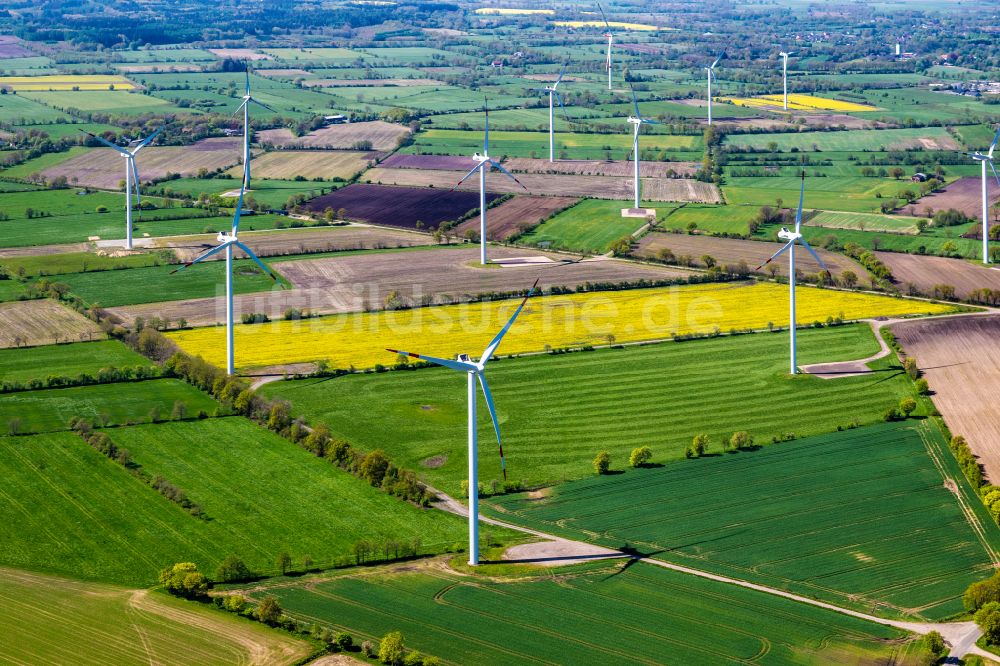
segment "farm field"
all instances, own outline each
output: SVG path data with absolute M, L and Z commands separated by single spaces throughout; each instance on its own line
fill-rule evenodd
M 0 349 L 0 377 L 4 381 L 15 381 L 24 382 L 34 379 L 45 379 L 51 375 L 74 377 L 83 374 L 95 375 L 104 368 L 121 368 L 150 367 L 154 364 L 148 359 L 134 352 L 116 339 L 91 342 L 36 347 L 29 349 Z
M 743 260 L 751 270 L 764 263 L 783 244 L 748 240 L 722 238 L 700 235 L 649 233 L 641 239 L 634 253 L 641 258 L 658 259 L 663 250 L 669 250 L 678 258 L 686 257 L 694 266 L 705 267 L 703 255 L 710 255 L 719 265 L 738 264 Z M 862 279 L 868 274 L 862 266 L 846 256 L 813 246 L 817 253 L 835 276 L 849 269 Z M 823 268 L 806 250 L 796 248 L 796 270 L 806 273 L 817 273 Z M 776 274 L 788 276 L 788 259 L 783 255 L 769 265 L 776 269 Z
M 1000 363 L 997 355 L 1000 318 L 991 315 L 895 324 L 892 328 L 905 352 L 916 359 L 933 392 L 933 400 L 952 433 L 964 436 L 983 467 L 990 483 L 997 483 L 1000 479 L 1000 427 L 995 416 L 995 402 L 1000 390 Z
M 749 223 L 758 213 L 759 209 L 755 207 L 745 206 L 698 204 L 687 204 L 658 215 L 658 227 L 668 229 L 687 230 L 688 226 L 693 223 L 696 229 L 713 234 L 727 233 L 732 234 L 747 234 L 749 229 Z
M 894 216 L 859 213 L 829 212 L 820 211 L 806 219 L 806 223 L 818 227 L 842 229 L 854 229 L 864 231 L 888 231 L 894 233 L 918 234 L 917 217 Z
M 833 230 L 815 226 L 803 225 L 802 232 L 807 241 L 815 248 L 822 245 L 832 234 L 841 245 L 851 242 L 865 248 L 904 253 L 958 256 L 970 259 L 981 259 L 981 240 L 960 237 L 970 225 L 948 228 L 929 227 L 924 233 L 918 235 L 841 229 Z M 756 237 L 775 241 L 779 227 L 771 225 L 761 228 Z
M 831 111 L 842 113 L 878 111 L 878 108 L 870 105 L 801 94 L 788 94 L 788 109 L 798 111 Z M 752 98 L 728 98 L 724 100 L 740 106 L 757 107 L 773 109 L 784 109 L 784 95 L 773 94 Z
M 125 115 L 137 115 L 149 113 L 190 113 L 190 111 L 174 105 L 163 99 L 140 93 L 121 90 L 57 91 L 50 92 L 46 90 L 19 93 L 28 98 L 54 108 L 63 110 L 76 109 L 83 112 L 120 114 Z
M 558 577 L 519 582 L 472 581 L 425 566 L 416 572 L 378 572 L 364 576 L 346 576 L 271 590 L 294 616 L 310 623 L 328 624 L 374 639 L 391 630 L 402 630 L 408 646 L 455 663 L 499 664 L 586 663 L 643 664 L 662 662 L 665 655 L 691 666 L 716 666 L 720 664 L 813 665 L 833 663 L 857 665 L 893 660 L 903 664 L 911 647 L 899 640 L 905 635 L 900 631 L 768 595 L 639 563 L 619 573 L 615 567 L 584 571 L 560 570 Z
M 444 192 L 421 188 L 396 187 L 368 184 L 353 184 L 310 201 L 306 205 L 307 210 L 316 213 L 322 213 L 328 208 L 337 211 L 344 208 L 347 219 L 383 225 L 414 229 L 432 229 L 456 220 L 468 212 L 479 208 L 479 195 L 462 191 Z M 500 195 L 487 193 L 487 204 Z
M 806 209 L 815 209 L 867 213 L 878 213 L 885 197 L 894 197 L 904 185 L 897 181 L 886 179 L 854 177 L 807 179 L 804 205 Z M 779 198 L 785 206 L 795 206 L 800 193 L 798 177 L 730 177 L 722 187 L 726 202 L 733 205 L 775 206 Z
M 563 197 L 518 195 L 489 210 L 487 218 L 487 239 L 493 241 L 504 241 L 523 229 L 531 227 L 539 223 L 547 217 L 571 206 L 579 200 L 574 197 Z M 478 236 L 480 227 L 479 218 L 474 217 L 454 227 L 454 232 L 461 237 L 470 229 Z
M 300 194 L 308 200 L 338 187 L 337 183 L 327 182 L 282 180 L 259 178 L 253 173 L 252 185 L 247 197 L 264 206 L 276 209 L 286 206 L 289 199 Z M 186 195 L 196 198 L 203 193 L 209 196 L 216 195 L 233 199 L 233 206 L 238 195 L 241 179 L 226 176 L 208 179 L 196 178 L 184 178 L 163 182 L 156 186 L 147 185 L 147 189 L 168 197 L 180 195 Z M 252 226 L 266 219 L 277 222 L 277 219 L 266 215 L 257 215 L 252 222 L 248 216 L 242 224 Z
M 550 246 L 554 249 L 574 251 L 593 254 L 603 254 L 608 252 L 612 243 L 624 237 L 628 237 L 648 223 L 644 218 L 622 218 L 621 213 L 622 208 L 631 207 L 631 202 L 607 201 L 588 199 L 579 203 L 522 235 L 519 241 L 544 247 Z M 652 202 L 640 202 L 643 208 L 655 208 L 656 204 Z
M 967 586 L 992 569 L 992 554 L 1000 532 L 981 505 L 971 515 L 977 522 L 975 529 L 949 486 L 966 483 L 938 429 L 932 423 L 912 421 L 907 423 L 877 425 L 779 444 L 758 451 L 713 456 L 610 477 L 595 477 L 555 487 L 544 499 L 530 499 L 523 494 L 493 499 L 504 520 L 616 547 L 625 542 L 660 559 L 771 586 L 869 612 L 938 620 L 962 611 L 961 596 Z M 720 503 L 716 490 L 725 487 L 740 487 L 739 496 Z M 979 504 L 972 489 L 964 487 L 963 501 Z
M 20 95 L 11 95 L 0 95 L 0 122 L 22 125 L 33 125 L 57 121 L 69 117 L 64 113 L 45 106 Z
M 296 138 L 289 129 L 281 129 L 263 130 L 255 133 L 255 138 L 262 144 L 285 148 L 310 148 L 351 149 L 361 142 L 371 142 L 371 150 L 382 151 L 395 150 L 401 138 L 410 133 L 406 126 L 380 121 L 370 121 L 328 126 Z
M 512 158 L 504 162 L 505 168 L 514 173 L 541 173 L 545 174 L 558 173 L 573 175 L 593 175 L 632 178 L 634 165 L 631 161 L 570 160 L 553 162 L 544 159 Z M 693 175 L 699 167 L 698 163 L 668 162 L 640 162 L 640 178 L 669 178 L 676 174 Z
M 64 663 L 87 664 L 113 663 L 128 666 L 147 665 L 151 662 L 198 666 L 219 666 L 262 659 L 270 664 L 291 666 L 314 650 L 307 642 L 270 631 L 264 627 L 194 603 L 176 599 L 165 594 L 95 583 L 88 583 L 12 569 L 0 569 L 0 598 L 4 601 L 0 617 L 0 660 L 9 663 Z M 58 609 L 60 613 L 44 612 L 39 609 Z
M 596 450 L 608 450 L 615 468 L 622 469 L 633 447 L 651 446 L 656 463 L 680 458 L 696 433 L 707 432 L 716 447 L 721 438 L 743 428 L 759 443 L 769 443 L 772 436 L 793 432 L 799 437 L 830 432 L 856 418 L 862 424 L 881 422 L 885 407 L 912 393 L 911 383 L 894 364 L 884 360 L 870 376 L 845 377 L 832 382 L 809 376 L 786 377 L 788 337 L 783 333 L 661 344 L 569 355 L 544 355 L 495 363 L 488 373 L 503 433 L 508 475 L 534 485 L 590 476 Z M 265 395 L 285 398 L 312 423 L 327 423 L 334 433 L 365 449 L 382 448 L 399 463 L 418 470 L 436 487 L 460 497 L 464 468 L 465 399 L 459 378 L 448 369 L 347 376 L 332 380 L 305 379 L 277 382 L 261 387 Z M 847 326 L 830 329 L 808 329 L 799 332 L 799 358 L 802 363 L 866 358 L 878 349 L 868 326 Z M 501 474 L 486 413 L 480 423 L 480 478 L 486 487 Z M 617 413 L 630 415 L 627 420 L 607 418 L 607 395 L 615 395 Z M 791 400 L 798 405 L 794 414 L 772 409 Z M 425 352 L 428 343 L 407 345 Z M 830 403 L 842 408 L 831 412 Z
M 26 292 L 25 284 L 15 280 L 0 280 L 0 302 L 5 302 L 15 300 Z
M 620 343 L 670 338 L 675 334 L 766 328 L 769 322 L 781 325 L 788 317 L 787 287 L 769 283 L 731 283 L 538 297 L 530 302 L 518 324 L 505 339 L 501 354 L 515 354 L 574 346 L 606 344 L 610 335 Z M 242 351 L 242 367 L 266 366 L 327 359 L 333 368 L 365 368 L 393 364 L 396 360 L 385 347 L 411 346 L 426 354 L 448 357 L 461 350 L 476 354 L 509 317 L 517 301 L 484 302 L 407 310 L 337 315 L 299 322 L 281 322 L 235 327 L 236 344 Z M 951 306 L 856 293 L 810 288 L 799 292 L 798 314 L 801 324 L 841 316 L 846 319 L 948 312 Z M 225 350 L 218 342 L 222 334 L 210 327 L 168 333 L 185 350 L 218 365 Z M 524 271 L 524 286 L 538 271 Z
M 33 346 L 80 340 L 100 340 L 106 337 L 96 323 L 76 312 L 52 300 L 45 299 L 0 303 L 0 318 L 5 324 L 0 330 L 0 349 L 23 346 Z
M 154 411 L 162 418 L 169 417 L 176 402 L 185 402 L 190 415 L 197 415 L 201 410 L 211 415 L 219 405 L 204 393 L 177 379 L 156 379 L 122 384 L 101 384 L 89 386 L 33 390 L 7 393 L 0 396 L 0 424 L 8 425 L 16 419 L 21 433 L 40 433 L 67 430 L 69 420 L 75 416 L 95 420 L 104 419 L 110 426 L 150 420 Z
M 350 557 L 351 547 L 357 539 L 422 539 L 422 552 L 438 552 L 462 538 L 463 521 L 457 517 L 408 505 L 238 416 L 111 429 L 107 432 L 117 446 L 127 449 L 140 470 L 165 477 L 202 508 L 204 518 L 196 517 L 161 495 L 70 432 L 0 439 L 1 462 L 8 496 L 18 497 L 18 503 L 3 507 L 4 547 L 0 549 L 0 560 L 6 565 L 70 575 L 76 578 L 139 585 L 152 585 L 162 567 L 178 562 L 191 561 L 210 576 L 227 555 L 236 554 L 255 572 L 274 574 L 276 554 L 286 549 L 299 563 L 308 554 L 320 568 Z M 267 496 L 247 489 L 267 488 Z
M 915 203 L 901 209 L 902 214 L 915 215 L 923 215 L 928 207 L 935 211 L 953 209 L 959 210 L 967 216 L 981 221 L 982 210 L 981 181 L 979 177 L 963 177 L 949 184 L 940 191 L 921 198 Z M 989 193 L 990 207 L 994 206 L 1000 199 L 1000 188 L 992 187 Z
M 38 76 L 8 76 L 0 77 L 0 86 L 19 92 L 38 91 L 95 91 L 132 90 L 136 88 L 135 84 L 124 76 L 108 75 L 42 75 Z
M 800 132 L 784 134 L 768 134 L 732 136 L 727 139 L 727 144 L 735 148 L 761 150 L 767 150 L 769 145 L 776 144 L 779 151 L 787 151 L 797 149 L 803 151 L 823 151 L 903 150 L 917 148 L 928 150 L 958 150 L 962 147 L 942 128 L 929 128 L 872 130 L 857 130 L 837 132 Z
M 523 193 L 527 187 L 527 193 L 580 197 L 589 196 L 611 199 L 629 199 L 634 193 L 632 180 L 619 177 L 528 173 L 518 175 L 523 187 L 495 169 L 486 176 L 486 187 L 488 192 L 512 193 Z M 719 190 L 712 184 L 686 179 L 658 178 L 641 178 L 642 196 L 650 201 L 677 201 L 720 202 Z M 438 189 L 454 187 L 461 176 L 452 170 L 386 169 L 376 167 L 365 172 L 362 177 L 363 182 L 414 187 L 432 187 Z M 459 186 L 458 190 L 479 192 L 478 176 L 472 176 Z M 619 210 L 623 207 L 628 207 L 628 203 L 619 205 Z
M 490 259 L 505 259 L 504 267 L 498 270 L 478 268 L 478 249 L 449 246 L 394 254 L 377 253 L 294 258 L 275 264 L 284 276 L 295 285 L 294 289 L 242 295 L 234 297 L 234 312 L 237 317 L 245 313 L 263 313 L 277 321 L 289 307 L 324 314 L 341 313 L 384 308 L 387 296 L 394 291 L 402 304 L 417 305 L 427 302 L 444 303 L 467 300 L 479 293 L 516 292 L 526 289 L 539 276 L 541 285 L 574 288 L 590 282 L 611 283 L 641 280 L 684 279 L 692 273 L 676 269 L 644 266 L 618 261 L 566 261 L 567 257 L 554 257 L 532 250 L 505 248 L 490 248 Z M 218 300 L 194 299 L 112 308 L 112 313 L 130 323 L 138 316 L 167 318 L 176 321 L 183 317 L 192 326 L 210 325 L 220 320 Z
M 981 289 L 1000 290 L 1000 271 L 986 267 L 981 264 L 958 259 L 914 255 L 899 253 L 879 252 L 875 255 L 890 268 L 897 284 L 905 291 L 909 284 L 915 285 L 924 294 L 933 295 L 935 285 L 948 285 L 955 288 L 955 296 L 964 299 Z
M 267 179 L 290 180 L 298 176 L 311 180 L 317 178 L 328 180 L 340 179 L 349 180 L 369 165 L 374 159 L 374 153 L 359 151 L 312 151 L 273 151 L 267 152 L 252 159 L 251 168 L 253 176 Z M 242 166 L 231 169 L 230 173 L 234 178 L 242 176 Z
M 110 253 L 82 251 L 71 251 L 3 257 L 2 265 L 11 275 L 26 278 L 92 271 L 114 270 L 157 265 L 174 260 L 173 253 L 169 251 L 145 252 L 117 256 L 113 251 Z

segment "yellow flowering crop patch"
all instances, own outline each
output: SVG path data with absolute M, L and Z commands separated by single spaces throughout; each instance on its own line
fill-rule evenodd
M 788 288 L 770 283 L 732 283 L 538 297 L 531 299 L 499 349 L 500 354 L 523 353 L 563 347 L 663 339 L 673 334 L 726 332 L 733 328 L 764 328 L 771 322 L 780 327 L 788 324 Z M 333 368 L 369 368 L 377 364 L 392 365 L 397 360 L 385 347 L 450 358 L 461 352 L 477 357 L 520 302 L 512 300 L 380 312 L 339 315 L 310 319 L 235 326 L 236 362 L 239 367 L 257 367 L 326 359 Z M 800 287 L 797 305 L 800 325 L 825 320 L 829 316 L 849 319 L 948 312 L 949 306 L 883 296 Z M 188 353 L 199 355 L 216 365 L 224 366 L 225 327 L 209 327 L 167 333 Z
M 789 102 L 788 106 L 789 110 L 812 111 L 827 111 L 850 112 L 876 111 L 880 109 L 874 106 L 801 94 L 789 94 L 788 98 Z M 728 101 L 737 105 L 755 108 L 768 108 L 783 107 L 783 95 L 777 94 L 748 98 L 723 98 L 724 101 Z
M 654 25 L 614 21 L 609 21 L 608 24 L 613 27 L 636 31 L 654 31 L 669 28 L 662 28 Z M 605 28 L 604 21 L 554 21 L 554 25 L 566 27 L 580 28 L 584 27 Z
M 551 9 L 529 9 L 507 8 L 477 8 L 474 13 L 481 15 L 552 15 L 556 12 Z
M 77 89 L 82 90 L 106 90 L 113 86 L 115 90 L 132 90 L 138 88 L 135 84 L 123 76 L 113 75 L 42 75 L 40 76 L 20 76 L 0 77 L 0 87 L 4 87 L 18 91 L 46 91 L 50 90 L 65 91 Z

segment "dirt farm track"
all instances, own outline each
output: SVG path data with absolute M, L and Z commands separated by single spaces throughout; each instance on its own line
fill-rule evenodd
M 1000 422 L 996 417 L 996 407 L 1000 399 L 1000 314 L 964 316 L 913 321 L 893 325 L 892 329 L 907 354 L 915 358 L 934 392 L 933 400 L 952 433 L 964 436 L 982 464 L 991 483 L 1000 482 Z

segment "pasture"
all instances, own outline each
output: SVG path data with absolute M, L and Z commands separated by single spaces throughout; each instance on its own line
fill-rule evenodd
M 0 318 L 5 324 L 0 330 L 0 349 L 13 347 L 42 345 L 81 340 L 100 340 L 106 337 L 96 323 L 73 310 L 49 299 L 0 303 Z
M 107 113 L 113 115 L 138 115 L 150 113 L 190 113 L 191 109 L 184 109 L 162 99 L 137 92 L 120 90 L 60 91 L 50 91 L 46 90 L 21 93 L 28 98 L 54 108 L 66 111 L 75 109 L 83 112 L 98 113 Z
M 83 374 L 95 375 L 104 368 L 149 367 L 153 365 L 152 361 L 136 353 L 117 340 L 104 340 L 100 341 L 35 347 L 30 349 L 0 349 L 0 378 L 5 381 L 27 381 L 33 379 L 44 379 L 51 375 L 74 377 Z
M 807 217 L 807 223 L 813 226 L 840 229 L 853 229 L 863 231 L 884 231 L 905 234 L 918 234 L 917 217 L 879 215 L 874 214 L 836 212 L 820 212 Z
M 118 256 L 114 253 L 92 252 L 85 251 L 38 254 L 22 256 L 4 257 L 0 263 L 7 272 L 22 278 L 29 278 L 92 271 L 120 270 L 129 268 L 159 265 L 173 260 L 173 252 L 169 251 L 140 252 Z
M 806 209 L 816 209 L 868 213 L 879 212 L 885 197 L 894 197 L 898 191 L 909 185 L 891 179 L 855 177 L 839 177 L 807 178 L 804 205 Z M 727 203 L 737 205 L 769 206 L 775 207 L 780 199 L 784 207 L 796 206 L 800 192 L 800 180 L 794 176 L 784 177 L 728 177 L 722 188 Z
M 9 663 L 66 663 L 83 664 L 112 663 L 124 666 L 145 666 L 151 663 L 167 663 L 179 666 L 221 666 L 234 663 L 252 663 L 256 658 L 277 666 L 291 666 L 314 651 L 309 643 L 200 605 L 174 598 L 162 593 L 131 589 L 9 569 L 0 569 L 0 660 Z
M 799 437 L 830 432 L 856 418 L 862 424 L 880 422 L 885 408 L 912 394 L 911 382 L 894 362 L 881 361 L 873 374 L 828 381 L 809 376 L 788 377 L 788 333 L 741 336 L 498 361 L 489 367 L 489 378 L 503 434 L 509 477 L 538 485 L 591 475 L 593 458 L 601 449 L 610 452 L 614 469 L 623 468 L 633 447 L 651 446 L 656 463 L 680 458 L 695 434 L 709 433 L 713 446 L 736 430 L 748 430 L 761 445 L 791 431 Z M 428 369 L 419 371 L 347 376 L 332 380 L 310 379 L 277 382 L 261 387 L 264 395 L 289 399 L 295 413 L 329 425 L 335 433 L 363 449 L 384 448 L 395 461 L 420 471 L 435 487 L 460 496 L 460 480 L 466 477 L 464 448 L 465 396 L 461 377 L 449 369 Z M 861 359 L 878 351 L 877 344 L 867 325 L 799 331 L 800 363 Z M 480 477 L 486 487 L 501 475 L 489 419 L 483 407 L 480 429 Z M 407 347 L 434 354 L 433 344 L 397 334 Z M 483 334 L 479 345 L 453 346 L 443 357 L 459 349 L 475 352 L 489 340 Z M 608 395 L 614 395 L 616 417 L 608 418 Z M 527 312 L 508 335 L 512 337 L 531 316 Z M 774 406 L 795 403 L 795 411 L 785 411 Z M 512 351 L 506 339 L 499 352 Z
M 957 150 L 962 147 L 944 128 L 921 128 L 816 132 L 798 132 L 783 134 L 736 135 L 727 137 L 726 144 L 736 149 L 764 151 L 775 145 L 777 151 L 787 152 L 791 150 L 828 152 L 836 151 L 895 150 L 917 149 L 936 150 Z
M 967 586 L 992 571 L 992 554 L 1000 540 L 1000 531 L 982 508 L 965 481 L 936 425 L 915 421 L 860 428 L 771 446 L 759 451 L 724 455 L 714 441 L 708 458 L 666 464 L 662 467 L 582 480 L 558 486 L 541 499 L 518 495 L 493 499 L 504 520 L 617 548 L 626 543 L 663 560 L 776 587 L 867 612 L 937 620 L 962 612 L 961 596 Z M 739 488 L 729 499 L 719 499 L 719 488 Z M 961 502 L 949 487 L 964 485 Z
M 59 75 L 20 76 L 10 76 L 0 77 L 0 88 L 5 88 L 19 92 L 42 91 L 126 91 L 136 89 L 136 85 L 131 81 L 123 76 L 111 75 L 71 75 L 61 74 Z
M 608 252 L 612 243 L 637 231 L 647 223 L 644 218 L 622 218 L 621 213 L 622 208 L 631 207 L 631 203 L 589 199 L 582 201 L 541 224 L 523 235 L 520 240 L 526 243 L 556 249 L 583 252 L 593 254 L 603 254 Z M 644 208 L 656 208 L 657 204 L 650 202 L 640 202 Z
M 68 117 L 65 113 L 51 108 L 20 95 L 0 95 L 0 122 L 18 125 L 37 125 L 67 119 Z
M 66 430 L 71 417 L 80 417 L 113 425 L 150 421 L 156 412 L 156 419 L 169 417 L 176 402 L 186 403 L 189 415 L 197 415 L 201 410 L 211 415 L 219 405 L 205 394 L 178 379 L 157 379 L 123 384 L 101 384 L 88 386 L 21 391 L 4 394 L 0 400 L 0 422 L 8 431 L 12 421 L 18 421 L 18 431 L 24 433 L 40 433 Z M 60 374 L 59 368 L 50 368 L 48 374 Z
M 363 576 L 343 576 L 296 586 L 268 589 L 293 616 L 306 622 L 330 625 L 367 638 L 378 638 L 393 630 L 401 630 L 408 646 L 452 664 L 474 663 L 489 666 L 506 664 L 585 663 L 646 664 L 665 662 L 699 666 L 716 666 L 720 664 L 815 665 L 834 663 L 857 666 L 905 659 L 908 648 L 900 631 L 768 595 L 639 563 L 623 571 L 612 565 L 583 571 L 560 570 L 557 578 L 545 577 L 522 582 L 471 580 L 426 567 L 417 572 L 379 572 Z
M 136 585 L 152 585 L 161 569 L 176 562 L 194 561 L 210 578 L 226 555 L 236 554 L 256 573 L 275 574 L 275 557 L 284 549 L 300 564 L 305 555 L 311 556 L 318 568 L 349 559 L 353 543 L 361 539 L 422 540 L 422 552 L 440 552 L 464 537 L 463 520 L 446 513 L 417 508 L 379 490 L 286 441 L 237 416 L 204 420 L 110 429 L 106 431 L 118 447 L 127 449 L 139 470 L 166 478 L 203 509 L 205 518 L 196 517 L 169 500 L 70 433 L 0 438 L 0 468 L 5 476 L 5 494 L 18 500 L 0 507 L 4 536 L 0 559 L 4 565 L 60 573 L 78 578 Z
M 732 329 L 764 329 L 771 323 L 781 325 L 788 320 L 788 288 L 772 283 L 729 283 L 536 297 L 527 306 L 517 325 L 507 336 L 499 353 L 513 354 L 608 343 L 609 338 L 620 343 L 667 339 L 676 334 L 727 332 Z M 302 321 L 285 321 L 234 327 L 241 367 L 267 366 L 327 359 L 334 368 L 369 368 L 379 364 L 392 366 L 398 359 L 384 349 L 406 346 L 436 357 L 450 357 L 461 350 L 475 355 L 510 316 L 517 304 L 516 300 L 458 304 L 431 308 L 338 315 Z M 801 287 L 798 298 L 798 317 L 802 325 L 839 316 L 849 320 L 880 316 L 951 312 L 951 306 L 874 295 Z M 167 333 L 185 350 L 218 365 L 222 363 L 225 345 L 220 345 L 221 331 L 201 328 Z M 539 273 L 523 271 L 523 284 L 525 289 Z
M 667 229 L 687 230 L 690 225 L 695 224 L 695 229 L 714 234 L 726 233 L 733 234 L 748 234 L 749 223 L 757 214 L 759 209 L 755 207 L 730 205 L 724 206 L 705 204 L 687 204 L 673 209 L 669 209 L 657 215 L 659 227 Z
M 337 179 L 350 180 L 374 161 L 374 153 L 359 151 L 283 151 L 266 152 L 253 158 L 251 165 L 252 176 L 266 179 L 291 180 L 298 176 L 311 180 L 318 178 L 329 181 Z M 242 165 L 229 171 L 232 176 L 238 178 L 242 177 Z

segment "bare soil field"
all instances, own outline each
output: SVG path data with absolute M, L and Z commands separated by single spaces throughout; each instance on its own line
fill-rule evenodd
M 554 163 L 544 159 L 513 158 L 504 162 L 504 167 L 515 173 L 587 175 L 625 177 L 632 178 L 634 165 L 631 161 L 569 160 L 561 160 Z M 640 178 L 670 178 L 673 174 L 684 175 L 692 175 L 700 168 L 699 164 L 691 162 L 640 162 Z
M 570 206 L 579 200 L 575 197 L 553 197 L 524 195 L 514 197 L 493 208 L 489 209 L 487 217 L 487 240 L 503 241 L 525 227 L 535 226 L 547 217 Z M 460 237 L 470 228 L 478 233 L 480 222 L 477 216 L 455 227 L 454 232 Z
M 259 52 L 254 49 L 246 48 L 214 48 L 206 50 L 212 53 L 223 59 L 241 60 L 245 61 L 272 60 L 271 56 Z
M 356 151 L 311 150 L 307 151 L 280 150 L 266 152 L 253 158 L 252 165 L 253 175 L 259 178 L 292 180 L 297 175 L 311 180 L 318 177 L 328 181 L 338 177 L 347 181 L 374 162 L 376 154 L 372 152 Z M 242 167 L 238 166 L 229 171 L 234 176 L 242 176 Z
M 807 125 L 811 127 L 838 127 L 843 124 L 847 129 L 859 129 L 879 127 L 884 124 L 873 121 L 844 114 L 834 114 L 795 114 L 796 116 L 804 119 Z
M 913 204 L 903 207 L 899 212 L 903 214 L 923 217 L 927 208 L 931 208 L 935 211 L 953 208 L 961 211 L 967 216 L 977 220 L 981 219 L 982 198 L 981 193 L 981 181 L 979 177 L 963 177 L 946 187 L 940 192 L 923 197 Z M 1000 188 L 991 188 L 989 199 L 991 206 L 1000 200 Z
M 953 434 L 964 436 L 979 459 L 992 483 L 1000 482 L 1000 421 L 997 417 L 996 405 L 1000 399 L 1000 315 L 950 317 L 892 324 L 892 329 L 907 354 L 916 358 L 934 394 L 933 401 Z
M 260 257 L 284 256 L 312 252 L 326 252 L 407 247 L 427 245 L 432 242 L 427 234 L 353 225 L 318 229 L 294 229 L 279 231 L 242 232 L 241 236 Z M 214 234 L 162 240 L 160 246 L 174 248 L 180 262 L 192 259 L 209 247 L 218 243 Z M 242 251 L 236 250 L 236 256 L 242 256 Z M 214 254 L 211 259 L 224 258 Z
M 384 307 L 386 296 L 394 290 L 408 303 L 434 302 L 441 303 L 463 300 L 480 293 L 526 290 L 538 277 L 540 287 L 574 286 L 590 282 L 619 282 L 643 279 L 667 279 L 691 275 L 689 271 L 667 267 L 647 266 L 631 262 L 603 259 L 575 262 L 569 257 L 520 248 L 493 247 L 488 250 L 491 260 L 508 260 L 503 267 L 478 267 L 478 246 L 463 246 L 459 248 L 416 250 L 401 253 L 356 255 L 283 262 L 275 266 L 296 288 L 234 296 L 234 312 L 237 319 L 244 313 L 265 313 L 272 319 L 280 319 L 285 310 L 292 307 L 323 314 L 358 311 Z M 166 316 L 175 321 L 182 317 L 195 327 L 224 321 L 224 298 L 208 298 L 109 308 L 111 312 L 130 324 L 137 317 Z
M 780 243 L 721 238 L 709 236 L 653 232 L 642 238 L 635 253 L 641 257 L 656 258 L 661 249 L 667 248 L 677 256 L 687 255 L 696 267 L 704 267 L 701 257 L 707 254 L 714 258 L 719 265 L 734 264 L 745 259 L 751 270 L 762 263 L 781 247 Z M 817 252 L 834 275 L 848 269 L 854 271 L 862 280 L 869 274 L 863 267 L 844 256 L 817 248 Z M 815 273 L 821 270 L 819 263 L 800 247 L 796 252 L 796 268 L 805 273 Z M 783 255 L 770 264 L 778 267 L 778 275 L 787 275 L 788 259 Z
M 633 193 L 631 180 L 619 177 L 536 174 L 522 174 L 519 179 L 530 193 L 558 196 L 587 196 L 610 199 L 630 199 Z M 721 197 L 715 185 L 685 179 L 651 178 L 642 181 L 644 199 L 658 201 L 682 201 L 716 203 L 721 201 Z M 364 182 L 415 187 L 453 188 L 458 180 L 455 171 L 375 168 L 368 171 L 361 177 Z M 487 176 L 487 191 L 513 193 L 524 193 L 523 189 L 505 175 L 495 171 Z M 478 191 L 478 178 L 472 177 L 459 186 L 459 190 Z
M 402 168 L 440 170 L 451 170 L 467 172 L 475 166 L 476 162 L 470 158 L 459 156 L 413 155 L 395 153 L 379 163 L 379 167 L 398 169 Z
M 201 167 L 212 171 L 218 168 L 230 166 L 238 162 L 240 153 L 240 138 L 208 138 L 189 146 L 151 146 L 142 150 L 136 157 L 136 165 L 142 182 L 164 177 L 169 173 L 178 173 L 184 176 L 195 175 Z M 50 180 L 64 175 L 71 183 L 104 189 L 118 189 L 119 182 L 124 179 L 124 162 L 120 154 L 110 148 L 95 148 L 45 170 L 41 173 Z
M 876 252 L 877 257 L 889 267 L 898 283 L 905 293 L 907 283 L 915 285 L 924 295 L 932 295 L 935 285 L 943 284 L 953 286 L 958 297 L 965 298 L 973 291 L 982 288 L 1000 290 L 1000 271 L 979 264 L 958 259 L 887 252 Z
M 0 349 L 19 346 L 33 346 L 63 342 L 104 339 L 105 335 L 95 323 L 76 312 L 52 300 L 45 299 L 0 303 L 0 320 L 4 324 L 0 329 Z
M 441 81 L 425 78 L 403 79 L 313 79 L 303 80 L 302 85 L 309 87 L 405 87 L 435 85 L 442 85 Z
M 558 74 L 554 73 L 549 74 L 524 74 L 521 78 L 534 81 L 549 82 L 553 82 L 558 79 Z M 587 79 L 570 75 L 568 76 L 563 76 L 562 82 L 579 82 L 586 81 Z
M 9 257 L 44 256 L 75 252 L 83 252 L 91 249 L 91 243 L 72 243 L 68 244 L 47 245 L 6 248 L 0 249 L 0 260 Z
M 669 53 L 669 49 L 649 44 L 637 43 L 621 43 L 617 47 L 633 53 L 659 55 Z
M 406 126 L 380 121 L 368 121 L 329 126 L 314 131 L 301 137 L 296 137 L 286 128 L 264 130 L 257 133 L 258 143 L 284 147 L 324 148 L 337 149 L 352 149 L 358 141 L 370 141 L 372 150 L 381 151 L 393 150 L 397 147 L 399 139 L 410 132 Z
M 23 46 L 23 42 L 17 37 L 10 35 L 0 36 L 0 58 L 9 58 L 30 57 L 36 55 Z

